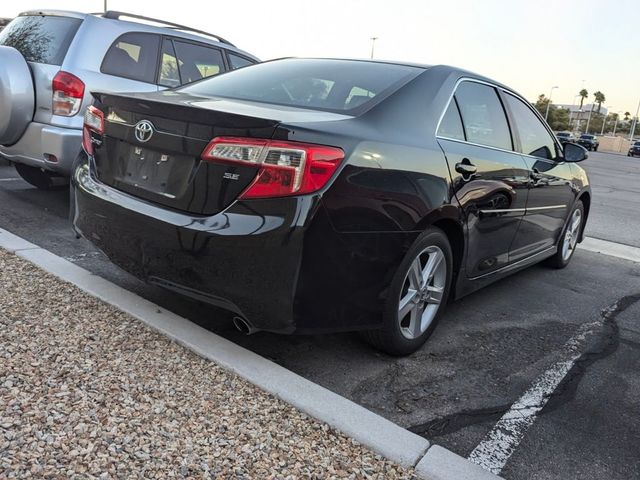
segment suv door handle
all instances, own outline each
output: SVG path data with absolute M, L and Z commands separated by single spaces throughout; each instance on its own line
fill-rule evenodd
M 478 168 L 470 162 L 468 158 L 464 158 L 463 160 L 455 165 L 455 171 L 465 176 L 470 176 L 476 174 Z

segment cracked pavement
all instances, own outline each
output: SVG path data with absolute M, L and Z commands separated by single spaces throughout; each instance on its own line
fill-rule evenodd
M 0 226 L 210 329 L 402 425 L 466 457 L 540 374 L 557 361 L 565 344 L 583 324 L 599 320 L 602 310 L 627 297 L 640 294 L 640 264 L 579 250 L 568 269 L 558 271 L 537 265 L 454 303 L 426 346 L 414 355 L 399 360 L 373 351 L 354 334 L 286 337 L 262 333 L 245 338 L 232 327 L 230 315 L 169 294 L 155 287 L 147 286 L 112 266 L 84 240 L 75 240 L 66 221 L 68 204 L 67 191 L 39 192 L 19 180 L 0 183 Z M 586 342 L 582 356 L 552 396 L 501 473 L 506 479 L 637 478 L 640 471 L 640 336 L 640 302 L 634 302 Z M 640 175 L 640 160 L 595 152 L 584 164 L 594 185 L 594 202 L 586 234 L 640 247 L 640 189 L 634 186 Z M 0 166 L 0 179 L 16 177 L 12 168 Z

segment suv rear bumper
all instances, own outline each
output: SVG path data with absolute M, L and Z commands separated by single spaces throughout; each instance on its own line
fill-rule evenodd
M 70 177 L 73 163 L 81 149 L 82 137 L 82 131 L 78 129 L 64 128 L 35 122 L 31 122 L 18 142 L 10 146 L 0 146 L 0 155 L 13 162 L 20 163 L 49 170 Z M 55 157 L 57 161 L 50 161 L 51 156 Z

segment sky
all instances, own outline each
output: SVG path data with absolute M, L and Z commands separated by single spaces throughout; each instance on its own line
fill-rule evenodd
M 454 65 L 485 75 L 513 88 L 533 102 L 541 93 L 548 96 L 553 86 L 553 103 L 575 104 L 578 90 L 584 87 L 590 93 L 589 102 L 593 101 L 593 93 L 599 90 L 607 96 L 604 106 L 613 112 L 636 112 L 640 99 L 640 0 L 324 0 L 320 1 L 288 0 L 234 0 L 228 1 L 108 0 L 108 8 L 165 19 L 215 33 L 264 60 L 288 56 L 369 58 L 371 51 L 371 37 L 379 37 L 375 44 L 375 58 L 433 64 Z M 5 0 L 0 3 L 0 17 L 12 17 L 21 11 L 48 8 L 90 12 L 103 11 L 103 0 L 21 0 L 15 3 Z

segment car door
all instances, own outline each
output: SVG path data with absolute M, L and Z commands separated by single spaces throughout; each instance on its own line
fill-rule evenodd
M 463 209 L 466 218 L 467 232 L 467 246 L 466 269 L 468 277 L 477 277 L 489 273 L 506 265 L 509 261 L 509 250 L 525 212 L 529 180 L 527 166 L 521 155 L 513 151 L 513 141 L 502 102 L 495 87 L 481 82 L 465 80 L 458 85 L 438 128 L 438 141 L 445 154 L 451 174 L 455 194 Z
M 504 103 L 507 107 L 515 135 L 517 148 L 526 164 L 529 171 L 530 185 L 526 211 L 510 251 L 510 261 L 516 261 L 553 247 L 557 241 L 578 191 L 573 186 L 571 166 L 562 159 L 560 146 L 542 120 L 528 103 L 509 92 L 503 92 Z

